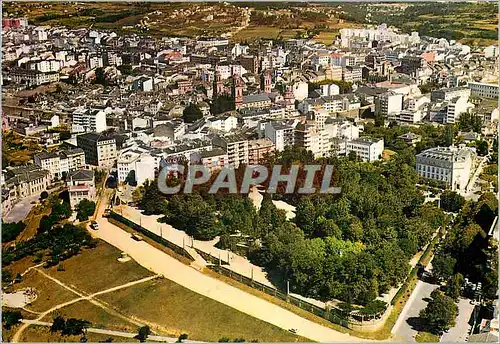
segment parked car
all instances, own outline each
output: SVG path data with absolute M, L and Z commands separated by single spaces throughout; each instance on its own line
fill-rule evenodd
M 142 241 L 143 239 L 140 235 L 134 234 L 132 234 L 132 238 L 137 241 Z
M 98 230 L 99 228 L 99 226 L 97 222 L 96 221 L 92 221 L 90 227 L 95 230 Z

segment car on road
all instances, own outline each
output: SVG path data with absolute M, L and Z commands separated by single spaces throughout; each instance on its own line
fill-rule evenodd
M 91 228 L 95 230 L 98 230 L 99 228 L 99 226 L 97 222 L 96 221 L 92 221 L 90 225 Z
M 297 332 L 298 331 L 294 328 L 292 328 L 288 330 L 290 332 L 296 334 Z
M 106 208 L 103 213 L 103 217 L 109 217 L 111 210 L 110 208 Z
M 142 241 L 143 239 L 140 235 L 134 234 L 132 234 L 132 238 L 137 241 Z

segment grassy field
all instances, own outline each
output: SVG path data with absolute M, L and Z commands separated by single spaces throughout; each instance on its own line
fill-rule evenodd
M 55 316 L 60 315 L 66 318 L 80 318 L 91 322 L 93 328 L 102 328 L 126 332 L 132 332 L 136 331 L 138 326 L 127 321 L 117 316 L 112 315 L 105 310 L 93 304 L 89 301 L 83 300 L 58 310 L 44 317 L 42 321 L 51 322 Z
M 65 271 L 57 271 L 57 266 L 44 271 L 61 281 L 72 285 L 78 289 L 87 293 L 93 293 L 153 275 L 150 271 L 142 267 L 133 260 L 123 263 L 116 261 L 122 253 L 114 247 L 106 243 L 101 241 L 96 248 L 89 250 L 85 250 L 77 256 L 62 262 Z
M 438 342 L 440 341 L 440 337 L 436 335 L 427 332 L 423 332 L 421 331 L 419 332 L 418 332 L 415 338 L 415 341 L 418 342 Z
M 276 39 L 279 35 L 281 30 L 277 27 L 267 26 L 250 26 L 242 30 L 232 37 L 232 41 L 233 40 L 237 42 L 249 41 L 254 40 L 259 38 Z
M 194 340 L 217 341 L 222 337 L 235 338 L 243 338 L 247 340 L 257 340 L 261 342 L 292 341 L 305 340 L 275 326 L 249 316 L 223 304 L 202 296 L 166 279 L 148 282 L 112 293 L 103 295 L 101 299 L 127 314 L 132 314 L 143 319 L 159 324 L 170 330 L 176 336 L 182 333 L 189 333 L 189 338 Z
M 38 296 L 34 302 L 26 306 L 27 309 L 37 312 L 43 312 L 58 304 L 69 301 L 78 297 L 77 295 L 54 282 L 46 278 L 35 270 L 30 270 L 23 278 L 22 282 L 14 284 L 7 289 L 9 292 L 30 287 L 35 289 Z
M 58 333 L 51 333 L 50 328 L 45 326 L 41 326 L 31 325 L 23 332 L 23 335 L 20 339 L 21 342 L 80 342 L 81 336 L 63 336 Z M 108 338 L 112 338 L 114 342 L 140 342 L 136 339 L 123 337 L 105 335 L 103 334 L 91 333 L 89 332 L 86 336 L 88 342 L 92 343 L 101 342 L 107 340 Z
M 18 166 L 23 165 L 29 162 L 34 154 L 42 150 L 41 146 L 35 142 L 24 138 L 19 134 L 13 131 L 6 132 L 2 136 L 2 158 L 7 165 Z
M 50 321 L 55 314 L 88 320 L 95 327 L 133 332 L 137 330 L 137 325 L 124 319 L 125 316 L 143 320 L 159 326 L 159 334 L 177 336 L 183 333 L 188 333 L 191 339 L 216 341 L 223 337 L 227 337 L 231 339 L 244 338 L 248 340 L 271 341 L 307 341 L 275 326 L 254 318 L 227 306 L 195 293 L 167 279 L 160 279 L 146 282 L 110 293 L 99 296 L 97 300 L 101 300 L 112 309 L 108 311 L 97 306 L 88 301 L 81 301 L 60 309 L 45 317 L 43 321 Z M 121 263 L 116 260 L 120 255 L 120 251 L 101 241 L 96 248 L 84 251 L 79 255 L 62 262 L 65 271 L 57 271 L 56 267 L 49 269 L 40 268 L 46 273 L 82 292 L 92 293 L 152 275 L 149 271 L 143 268 L 133 261 Z M 15 290 L 27 287 L 35 288 L 39 296 L 27 309 L 39 312 L 45 311 L 58 304 L 77 298 L 78 296 L 34 270 L 26 274 L 22 282 L 14 285 L 10 289 Z M 23 341 L 71 341 L 76 338 L 59 338 L 41 328 L 31 327 L 24 335 Z M 33 264 L 26 258 L 12 266 L 17 271 L 22 271 Z
M 321 31 L 318 35 L 314 36 L 314 40 L 324 43 L 325 45 L 329 45 L 333 43 L 333 42 L 339 34 L 339 31 L 337 30 L 333 31 Z

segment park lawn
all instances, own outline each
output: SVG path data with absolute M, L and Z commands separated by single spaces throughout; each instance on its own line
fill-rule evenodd
M 266 38 L 273 39 L 277 38 L 280 32 L 280 28 L 276 27 L 268 26 L 250 26 L 242 30 L 232 37 L 232 40 L 237 41 L 235 42 L 241 41 L 249 41 L 256 40 L 262 38 Z
M 79 290 L 89 293 L 94 293 L 153 275 L 152 273 L 138 264 L 133 260 L 123 263 L 117 261 L 121 254 L 120 250 L 100 240 L 96 248 L 83 250 L 80 254 L 60 263 L 64 267 L 64 271 L 58 271 L 57 266 L 44 271 L 64 283 L 70 284 Z
M 5 269 L 11 272 L 12 275 L 15 279 L 15 277 L 18 273 L 20 274 L 24 273 L 27 269 L 38 264 L 33 261 L 35 257 L 31 256 L 27 256 L 17 261 L 11 262 L 8 266 L 4 266 L 4 270 Z
M 35 270 L 31 270 L 25 275 L 23 277 L 21 282 L 8 287 L 8 291 L 11 292 L 29 287 L 35 289 L 37 296 L 36 300 L 32 303 L 26 306 L 27 309 L 37 312 L 43 312 L 59 304 L 78 298 L 79 296 L 70 291 L 51 280 L 48 279 Z
M 440 336 L 433 334 L 432 334 L 428 332 L 421 331 L 419 332 L 418 332 L 415 338 L 415 341 L 418 342 L 439 342 L 440 340 Z
M 50 327 L 46 326 L 30 325 L 23 333 L 20 339 L 21 342 L 80 342 L 81 336 L 63 336 L 59 333 L 50 333 Z M 123 342 L 140 342 L 136 339 L 118 336 L 112 336 L 104 334 L 100 334 L 88 332 L 86 337 L 90 343 L 95 343 L 104 341 L 109 338 L 112 338 L 114 342 L 118 343 Z
M 232 339 L 240 338 L 262 342 L 284 342 L 307 341 L 307 339 L 299 337 L 275 326 L 245 314 L 230 307 L 191 291 L 167 279 L 162 279 L 147 282 L 98 297 L 120 311 L 157 324 L 168 330 L 168 334 L 177 336 L 183 333 L 189 334 L 189 339 L 216 342 L 223 337 Z
M 137 331 L 138 326 L 118 316 L 116 316 L 97 306 L 86 300 L 82 300 L 68 306 L 59 309 L 44 317 L 41 321 L 52 322 L 54 317 L 59 315 L 65 318 L 74 318 L 83 319 L 92 323 L 90 327 L 127 332 L 133 332 Z

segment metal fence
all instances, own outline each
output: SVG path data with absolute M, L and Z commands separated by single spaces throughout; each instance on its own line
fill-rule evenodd
M 189 252 L 182 247 L 152 232 L 147 229 L 124 217 L 113 211 L 110 211 L 109 217 L 139 232 L 149 238 L 160 244 L 165 246 L 174 251 L 174 252 L 187 258 L 191 261 L 194 261 L 195 259 Z
M 275 288 L 263 284 L 245 276 L 235 272 L 223 266 L 217 265 L 210 265 L 209 268 L 220 274 L 231 278 L 246 285 L 261 291 L 269 295 L 273 296 L 290 303 L 300 308 L 323 318 L 333 323 L 341 325 L 345 327 L 349 327 L 349 322 L 346 317 L 342 316 L 338 310 L 334 309 L 324 309 L 308 302 L 282 292 Z

